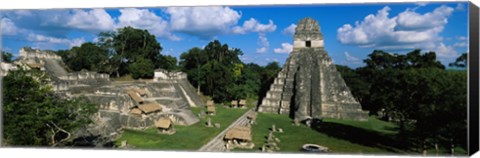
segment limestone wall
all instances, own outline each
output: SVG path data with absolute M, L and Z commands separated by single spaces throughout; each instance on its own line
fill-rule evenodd
M 38 49 L 25 48 L 21 48 L 19 51 L 19 54 L 21 58 L 26 59 L 50 59 L 61 60 L 61 57 L 52 52 L 44 51 L 42 51 Z
M 65 76 L 60 76 L 59 78 L 62 80 L 76 81 L 77 80 L 95 80 L 99 79 L 104 80 L 109 80 L 110 76 L 108 74 L 104 74 L 95 72 L 87 71 L 82 71 L 80 72 L 69 73 Z

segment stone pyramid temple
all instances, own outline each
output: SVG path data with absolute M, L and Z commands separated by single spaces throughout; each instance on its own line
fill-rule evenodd
M 294 37 L 294 47 L 282 69 L 278 74 L 262 102 L 258 108 L 258 112 L 268 112 L 282 114 L 288 114 L 295 119 L 302 121 L 312 119 L 332 118 L 358 120 L 366 120 L 368 117 L 368 112 L 362 111 L 361 106 L 357 100 L 353 97 L 349 89 L 324 48 L 323 34 L 320 32 L 320 28 L 317 21 L 311 18 L 304 18 L 298 22 Z

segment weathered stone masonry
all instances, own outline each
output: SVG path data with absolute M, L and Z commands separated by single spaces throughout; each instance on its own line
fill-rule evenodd
M 329 118 L 349 119 L 358 120 L 366 120 L 368 116 L 368 112 L 362 111 L 361 106 L 351 93 L 340 74 L 337 71 L 331 59 L 328 55 L 324 48 L 323 34 L 320 32 L 320 28 L 317 21 L 310 18 L 304 18 L 298 22 L 294 38 L 294 48 L 281 71 L 278 74 L 258 109 L 259 112 L 268 112 L 282 114 L 288 114 L 299 120 Z

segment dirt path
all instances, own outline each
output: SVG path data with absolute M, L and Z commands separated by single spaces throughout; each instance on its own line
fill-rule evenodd
M 254 113 L 255 111 L 252 109 L 250 109 L 241 116 L 234 122 L 231 124 L 224 130 L 219 134 L 216 136 L 206 144 L 199 149 L 198 151 L 218 152 L 221 152 L 226 151 L 225 147 L 225 143 L 223 140 L 224 136 L 228 130 L 235 126 L 240 125 L 244 126 L 248 124 L 248 120 L 247 117 L 250 113 Z

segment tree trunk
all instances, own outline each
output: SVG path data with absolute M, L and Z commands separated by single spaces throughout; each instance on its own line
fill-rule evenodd
M 198 82 L 197 89 L 197 94 L 200 94 L 200 84 Z

